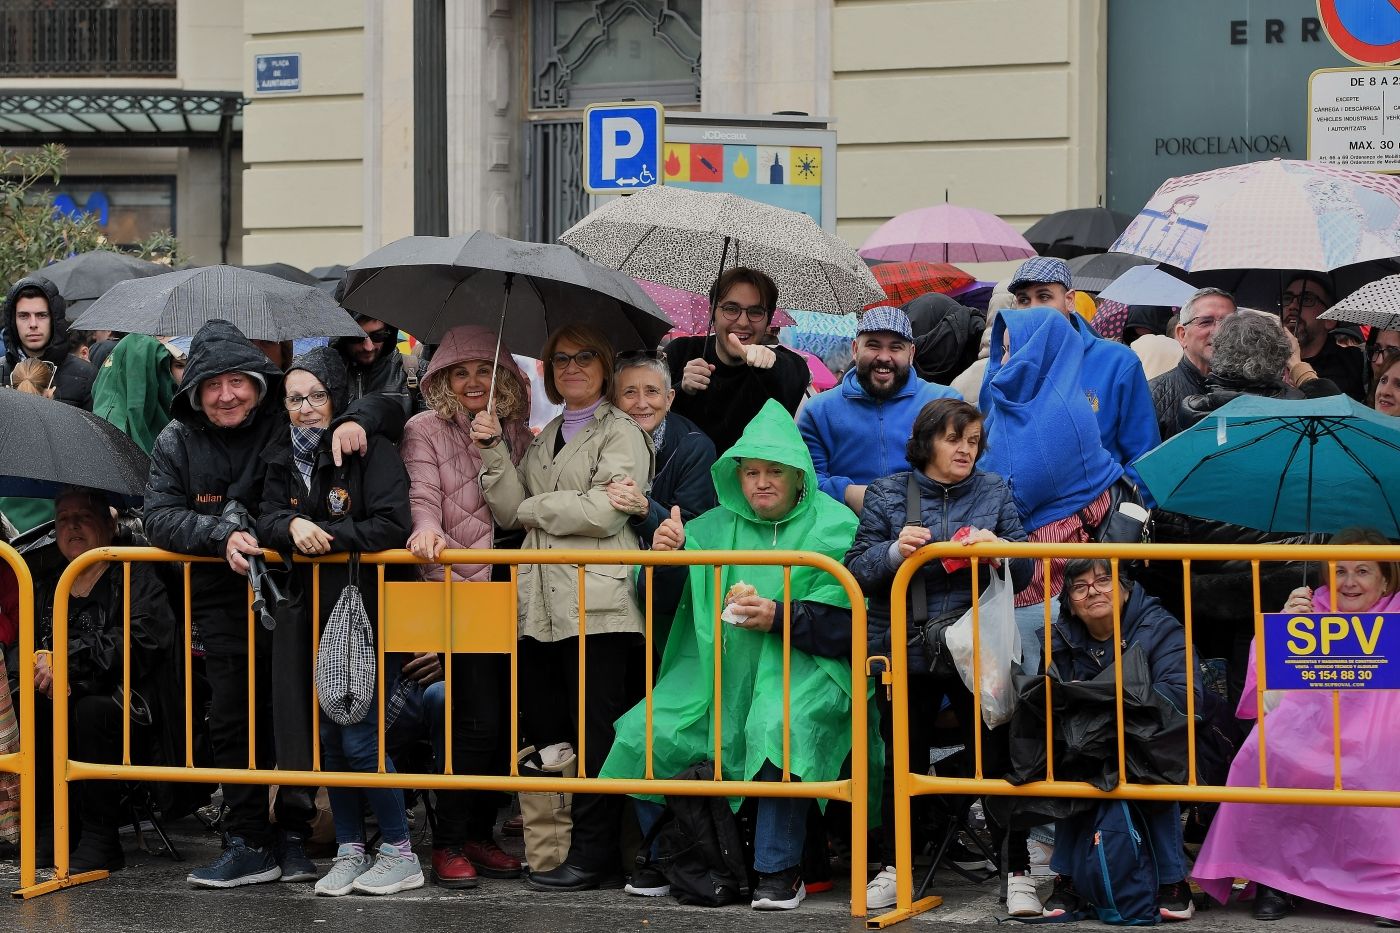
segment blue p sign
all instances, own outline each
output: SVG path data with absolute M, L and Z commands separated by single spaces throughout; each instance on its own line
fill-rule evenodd
M 584 119 L 583 161 L 585 190 L 591 193 L 619 193 L 660 184 L 660 165 L 664 142 L 664 111 L 659 103 L 594 104 L 586 108 Z

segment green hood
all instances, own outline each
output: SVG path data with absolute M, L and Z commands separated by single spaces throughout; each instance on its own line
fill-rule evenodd
M 157 437 L 170 420 L 170 412 L 176 389 L 169 363 L 171 355 L 168 349 L 153 337 L 134 333 L 122 338 L 103 363 L 92 387 L 93 413 L 116 426 L 149 454 Z
M 778 524 L 798 519 L 813 508 L 813 495 L 819 488 L 813 461 L 791 415 L 778 401 L 770 399 L 745 429 L 738 442 L 715 461 L 710 470 L 720 505 L 741 518 L 770 528 L 774 522 L 759 518 L 743 495 L 737 469 L 737 461 L 744 459 L 761 459 L 779 463 L 799 470 L 803 475 L 803 490 L 794 508 Z

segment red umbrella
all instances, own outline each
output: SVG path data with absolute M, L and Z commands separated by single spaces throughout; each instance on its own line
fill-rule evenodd
M 867 307 L 884 304 L 904 305 L 922 295 L 932 292 L 952 294 L 968 287 L 975 282 L 975 277 L 951 264 L 919 261 L 887 262 L 872 267 L 872 272 L 888 296 L 888 302 L 877 302 Z

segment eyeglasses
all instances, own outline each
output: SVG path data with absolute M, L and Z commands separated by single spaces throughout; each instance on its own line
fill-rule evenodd
M 717 306 L 716 311 L 726 322 L 731 323 L 737 321 L 741 314 L 745 315 L 750 322 L 757 323 L 766 319 L 769 313 L 767 309 L 760 306 L 754 306 L 744 307 L 732 302 L 726 302 Z
M 322 408 L 327 402 L 330 394 L 326 391 L 314 391 L 307 395 L 293 395 L 285 397 L 284 404 L 288 411 L 298 411 L 304 403 L 309 402 L 313 408 Z
M 1226 320 L 1226 317 L 1217 317 L 1205 315 L 1201 315 L 1193 318 L 1185 323 L 1185 327 L 1194 327 L 1198 329 L 1207 329 L 1217 327 Z
M 379 345 L 395 342 L 396 332 L 391 328 L 386 327 L 375 331 L 365 333 L 362 339 L 367 339 Z
M 643 349 L 639 350 L 629 350 L 615 355 L 615 370 L 620 370 L 628 366 L 647 361 L 666 362 L 667 356 L 663 349 Z
M 1072 599 L 1082 599 L 1087 596 L 1091 588 L 1099 593 L 1110 593 L 1112 589 L 1113 579 L 1110 575 L 1103 575 L 1087 582 L 1077 582 L 1070 585 L 1069 589 Z
M 551 363 L 555 369 L 564 370 L 572 363 L 576 363 L 579 368 L 586 368 L 599 358 L 599 352 L 589 349 L 584 349 L 572 354 L 557 352 L 551 356 Z
M 1371 361 L 1376 361 L 1378 358 L 1384 360 L 1400 357 L 1400 347 L 1376 344 L 1371 350 L 1370 357 Z
M 1327 304 L 1325 299 L 1313 293 L 1304 291 L 1300 293 L 1284 292 L 1282 296 L 1282 302 L 1285 307 L 1291 304 L 1298 304 L 1300 308 L 1309 309 L 1323 307 Z

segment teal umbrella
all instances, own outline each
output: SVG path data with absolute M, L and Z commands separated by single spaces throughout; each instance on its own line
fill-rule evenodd
M 1263 531 L 1332 534 L 1350 525 L 1375 527 L 1390 539 L 1400 536 L 1400 418 L 1382 415 L 1344 396 L 1296 401 L 1242 395 L 1137 460 L 1135 466 L 1161 508 L 1187 515 L 1245 526 Z

